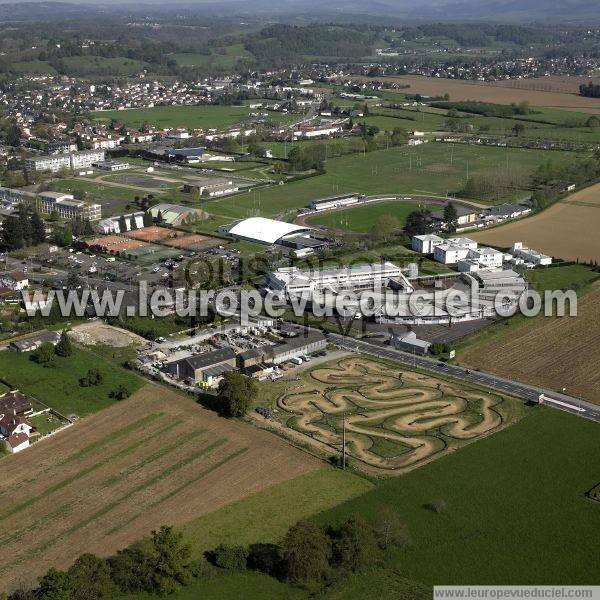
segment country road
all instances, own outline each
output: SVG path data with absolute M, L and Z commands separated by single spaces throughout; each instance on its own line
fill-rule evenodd
M 357 351 L 394 361 L 410 366 L 421 368 L 428 371 L 446 375 L 475 384 L 479 384 L 498 391 L 508 393 L 527 401 L 538 401 L 540 394 L 544 394 L 546 398 L 545 405 L 554 408 L 600 423 L 600 405 L 595 405 L 577 398 L 553 391 L 511 380 L 480 371 L 475 371 L 391 348 L 333 333 L 328 333 L 327 337 L 329 342 L 347 350 Z

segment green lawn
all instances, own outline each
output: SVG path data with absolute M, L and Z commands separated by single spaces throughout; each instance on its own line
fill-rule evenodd
M 115 401 L 108 394 L 120 385 L 125 385 L 132 394 L 141 386 L 142 380 L 109 360 L 90 351 L 76 347 L 72 356 L 65 358 L 55 357 L 54 366 L 42 366 L 31 359 L 32 354 L 9 351 L 0 352 L 0 376 L 9 383 L 12 389 L 18 389 L 24 393 L 32 395 L 64 415 L 73 413 L 82 416 L 101 410 Z M 99 369 L 103 376 L 103 381 L 100 385 L 91 387 L 81 387 L 78 380 L 87 374 L 88 370 L 94 368 Z
M 242 598 L 246 600 L 292 600 L 306 598 L 306 593 L 299 589 L 288 585 L 268 576 L 246 570 L 245 572 L 223 572 L 214 577 L 197 580 L 191 585 L 167 596 L 173 600 L 221 600 L 233 598 Z M 157 596 L 153 594 L 139 593 L 119 597 L 123 600 L 156 600 Z
M 400 226 L 404 225 L 407 216 L 412 212 L 420 209 L 424 206 L 415 202 L 393 201 L 383 201 L 385 202 L 372 203 L 347 209 L 324 213 L 308 219 L 309 225 L 324 225 L 331 228 L 344 229 L 361 233 L 369 231 L 382 215 L 390 215 L 398 219 Z
M 585 497 L 585 493 L 599 482 L 600 440 L 598 424 L 545 407 L 535 407 L 518 423 L 402 476 L 385 480 L 366 492 L 319 514 L 314 519 L 322 525 L 338 524 L 356 512 L 373 520 L 382 506 L 390 505 L 400 512 L 409 529 L 411 542 L 407 548 L 387 550 L 372 568 L 346 577 L 320 592 L 292 587 L 256 573 L 220 571 L 216 577 L 202 579 L 172 595 L 174 599 L 243 597 L 248 598 L 353 598 L 419 600 L 431 597 L 431 586 L 438 584 L 522 584 L 571 585 L 600 584 L 600 555 L 597 551 L 597 533 L 600 522 L 600 505 Z M 224 525 L 219 511 L 191 538 L 196 548 L 204 548 L 218 539 L 245 544 L 250 534 L 257 539 L 273 539 L 263 533 L 272 529 L 270 507 L 277 506 L 276 521 L 282 509 L 280 495 L 271 496 L 271 489 L 252 498 L 258 502 L 253 510 L 245 510 L 241 502 Z M 285 495 L 290 509 L 310 496 L 310 485 L 295 496 Z M 439 515 L 425 507 L 436 499 L 444 499 L 448 507 Z M 231 528 L 233 521 L 242 525 L 237 538 Z M 151 596 L 141 594 L 126 597 L 137 600 L 149 600 Z
M 537 269 L 524 273 L 530 283 L 536 290 L 540 292 L 544 290 L 562 290 L 573 289 L 573 287 L 579 287 L 584 286 L 600 278 L 600 273 L 593 271 L 589 266 L 577 264 L 572 265 L 560 266 L 553 266 L 546 268 Z
M 599 425 L 555 410 L 539 407 L 519 422 L 500 432 L 443 457 L 404 476 L 389 480 L 363 495 L 320 515 L 318 521 L 324 524 L 340 522 L 352 513 L 358 512 L 372 519 L 381 506 L 388 504 L 399 510 L 409 527 L 413 544 L 407 549 L 390 552 L 386 557 L 387 569 L 400 569 L 404 577 L 427 584 L 600 584 L 600 555 L 597 550 L 597 533 L 600 522 L 600 505 L 587 499 L 583 494 L 600 481 L 600 444 Z M 437 515 L 422 506 L 437 499 L 444 499 L 448 506 L 444 513 Z
M 160 127 L 171 127 L 202 128 L 206 129 L 213 128 L 223 128 L 240 123 L 246 120 L 251 112 L 255 112 L 246 105 L 230 106 L 204 105 L 191 105 L 187 106 L 161 106 L 150 108 L 120 110 L 98 111 L 91 114 L 96 120 L 107 122 L 114 118 L 122 122 L 127 126 L 138 127 L 145 123 Z M 277 120 L 290 120 L 293 116 L 276 113 L 270 113 L 270 119 Z
M 54 68 L 46 61 L 33 60 L 29 61 L 22 61 L 11 63 L 10 70 L 15 73 L 48 74 L 55 74 L 56 72 Z
M 550 158 L 553 162 L 570 161 L 578 156 L 567 152 L 549 152 L 530 150 L 433 143 L 415 147 L 405 146 L 329 159 L 326 163 L 327 173 L 287 184 L 213 201 L 210 212 L 216 215 L 240 218 L 254 215 L 273 216 L 283 211 L 293 210 L 307 205 L 312 199 L 348 192 L 371 194 L 415 194 L 444 195 L 450 192 L 456 192 L 464 187 L 467 177 L 500 169 L 518 168 L 530 172 Z M 506 200 L 529 195 L 527 189 L 512 194 Z
M 102 216 L 105 217 L 120 214 L 132 208 L 135 196 L 143 197 L 150 192 L 157 201 L 178 204 L 189 202 L 189 194 L 185 194 L 179 190 L 177 185 L 165 190 L 157 188 L 127 187 L 116 185 L 108 185 L 93 179 L 88 180 L 78 179 L 61 179 L 50 182 L 50 190 L 68 193 L 84 192 L 88 194 L 89 201 L 98 203 L 102 205 Z M 127 205 L 131 205 L 129 209 L 127 209 Z
M 224 507 L 187 524 L 184 529 L 185 538 L 196 548 L 200 550 L 210 549 L 220 543 L 243 544 L 258 542 L 276 542 L 283 536 L 289 527 L 297 521 L 333 507 L 340 503 L 364 493 L 374 486 L 369 481 L 351 473 L 324 466 L 323 468 L 271 487 L 259 493 Z

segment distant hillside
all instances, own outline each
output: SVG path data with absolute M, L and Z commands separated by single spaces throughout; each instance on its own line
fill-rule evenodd
M 275 20 L 290 17 L 300 18 L 305 21 L 316 20 L 357 20 L 387 22 L 391 19 L 400 19 L 404 22 L 457 21 L 530 22 L 600 23 L 600 2 L 593 0 L 425 0 L 418 2 L 412 0 L 331 0 L 327 3 L 320 0 L 207 0 L 189 0 L 166 2 L 159 0 L 122 1 L 118 0 L 80 0 L 76 3 L 48 0 L 44 2 L 32 1 L 19 2 L 0 0 L 0 21 L 57 20 L 63 18 L 75 18 L 109 12 L 134 15 L 151 14 L 175 14 L 178 10 L 187 13 L 203 13 L 225 18 L 237 15 L 270 17 Z

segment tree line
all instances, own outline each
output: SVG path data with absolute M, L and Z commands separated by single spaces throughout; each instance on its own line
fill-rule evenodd
M 90 553 L 83 554 L 66 570 L 51 568 L 40 578 L 38 586 L 33 589 L 20 588 L 4 598 L 8 600 L 104 600 L 123 594 L 147 593 L 161 595 L 170 594 L 198 580 L 229 571 L 256 571 L 294 585 L 326 586 L 342 581 L 348 574 L 359 571 L 377 562 L 385 551 L 394 547 L 406 547 L 409 543 L 408 529 L 398 512 L 388 506 L 382 506 L 371 523 L 359 514 L 352 515 L 338 526 L 322 527 L 310 521 L 301 521 L 290 527 L 279 543 L 255 543 L 247 546 L 221 544 L 197 557 L 192 546 L 184 541 L 182 533 L 169 526 L 164 526 L 106 559 Z
M 18 206 L 17 214 L 8 216 L 5 220 L 3 224 L 1 239 L 2 246 L 8 250 L 14 250 L 42 243 L 46 240 L 45 225 L 39 213 L 36 209 L 24 204 Z
M 579 87 L 579 92 L 581 96 L 595 98 L 600 98 L 600 84 L 595 84 L 590 81 L 587 85 L 582 83 Z

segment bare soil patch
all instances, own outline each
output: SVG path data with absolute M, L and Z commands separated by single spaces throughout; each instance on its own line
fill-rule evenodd
M 584 80 L 577 78 L 562 79 L 544 78 L 513 81 L 491 82 L 480 82 L 439 78 L 431 78 L 420 76 L 399 76 L 386 79 L 411 86 L 406 90 L 400 90 L 412 94 L 418 93 L 427 96 L 437 96 L 449 93 L 451 101 L 462 101 L 471 100 L 504 104 L 526 101 L 535 106 L 563 109 L 596 114 L 600 114 L 600 103 L 597 99 L 578 96 L 578 85 Z
M 484 345 L 479 344 L 461 354 L 461 363 L 469 366 L 551 389 L 560 390 L 566 386 L 567 393 L 600 404 L 600 371 L 597 367 L 600 361 L 600 350 L 598 343 L 600 336 L 600 287 L 597 283 L 593 289 L 578 302 L 578 317 L 550 318 L 540 317 L 501 340 L 496 339 Z
M 485 231 L 469 234 L 476 241 L 501 247 L 509 247 L 516 241 L 521 241 L 528 246 L 552 256 L 570 260 L 579 260 L 583 262 L 600 260 L 600 244 L 598 236 L 600 229 L 600 183 L 575 194 L 534 216 Z
M 86 345 L 105 345 L 115 347 L 127 347 L 133 345 L 144 345 L 148 343 L 145 339 L 138 335 L 129 331 L 109 325 L 100 321 L 90 321 L 73 327 L 70 334 L 78 343 Z

